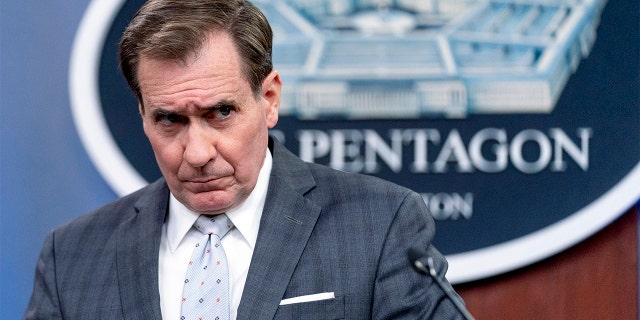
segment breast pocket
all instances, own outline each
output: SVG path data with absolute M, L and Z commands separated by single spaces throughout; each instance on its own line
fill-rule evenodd
M 344 319 L 345 310 L 344 309 L 344 296 L 336 296 L 336 298 L 317 301 L 297 303 L 282 305 L 278 307 L 274 320 L 293 320 L 297 319 L 314 320 L 329 320 Z

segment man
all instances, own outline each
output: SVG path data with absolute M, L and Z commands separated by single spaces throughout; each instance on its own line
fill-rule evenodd
M 53 231 L 46 239 L 36 270 L 34 290 L 25 319 L 188 319 L 185 303 L 192 300 L 187 289 L 192 255 L 200 245 L 202 234 L 191 227 L 200 216 L 229 219 L 227 235 L 204 235 L 210 246 L 221 237 L 225 268 L 229 301 L 222 309 L 230 319 L 444 319 L 463 318 L 433 279 L 414 271 L 405 254 L 412 245 L 428 249 L 442 278 L 446 270 L 446 260 L 430 244 L 435 227 L 420 196 L 404 188 L 372 177 L 345 173 L 301 161 L 267 134 L 277 123 L 282 79 L 271 65 L 271 28 L 262 13 L 246 0 L 151 0 L 135 15 L 120 42 L 121 69 L 137 97 L 145 133 L 151 144 L 163 178 L 136 192 L 103 207 Z

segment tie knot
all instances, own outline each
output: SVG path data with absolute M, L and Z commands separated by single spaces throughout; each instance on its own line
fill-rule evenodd
M 197 230 L 206 235 L 217 235 L 221 240 L 233 227 L 233 225 L 229 218 L 224 214 L 212 215 L 214 216 L 206 215 L 200 215 L 194 224 L 194 226 Z

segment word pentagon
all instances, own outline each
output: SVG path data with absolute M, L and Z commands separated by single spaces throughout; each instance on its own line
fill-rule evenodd
M 456 128 L 446 132 L 436 129 L 392 129 L 388 131 L 386 139 L 373 129 L 317 130 L 300 130 L 296 134 L 299 145 L 299 157 L 306 161 L 315 163 L 319 159 L 328 159 L 327 165 L 339 170 L 370 174 L 378 173 L 382 163 L 395 173 L 403 171 L 408 163 L 408 170 L 413 173 L 446 173 L 452 171 L 459 173 L 471 173 L 476 171 L 488 173 L 504 172 L 510 166 L 523 173 L 534 174 L 546 169 L 556 172 L 561 172 L 567 170 L 569 159 L 582 170 L 587 171 L 589 167 L 589 143 L 593 134 L 592 128 L 578 128 L 574 139 L 561 128 L 551 128 L 545 132 L 538 129 L 526 129 L 510 136 L 506 129 L 494 128 L 485 128 L 468 137 L 463 137 Z M 275 131 L 274 134 L 284 140 L 284 133 Z

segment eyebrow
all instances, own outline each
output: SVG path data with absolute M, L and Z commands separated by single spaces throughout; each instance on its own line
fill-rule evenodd
M 148 111 L 150 111 L 149 114 L 154 118 L 161 116 L 166 116 L 171 115 L 178 114 L 177 112 L 164 109 L 160 108 L 151 108 L 153 109 Z
M 222 100 L 220 101 L 219 101 L 213 105 L 212 106 L 200 108 L 202 110 L 210 111 L 218 109 L 222 107 L 237 107 L 238 104 L 233 101 L 227 100 Z
M 230 107 L 237 108 L 238 104 L 233 101 L 229 100 L 221 100 L 210 106 L 202 107 L 197 107 L 198 110 L 205 112 L 216 110 L 223 107 Z M 182 113 L 179 111 L 168 110 L 161 107 L 151 107 L 150 114 L 155 117 L 160 116 L 174 115 L 174 114 L 178 115 Z

